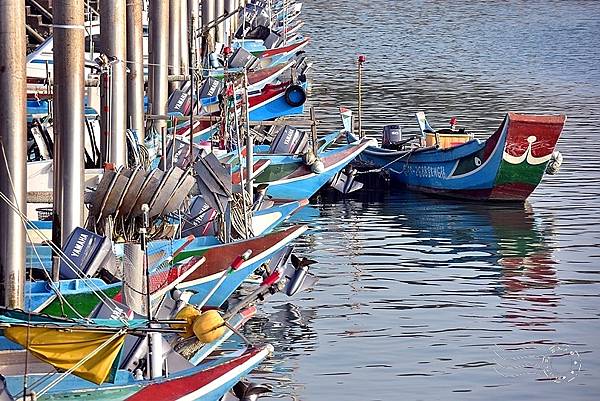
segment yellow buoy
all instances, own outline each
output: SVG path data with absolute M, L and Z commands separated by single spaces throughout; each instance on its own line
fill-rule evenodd
M 215 310 L 208 310 L 196 318 L 193 324 L 193 332 L 200 341 L 204 343 L 209 343 L 214 341 L 221 337 L 225 332 L 225 328 L 224 321 L 220 314 Z
M 197 317 L 201 315 L 201 312 L 194 307 L 189 305 L 187 305 L 178 312 L 175 317 L 176 320 L 185 320 L 187 323 L 179 324 L 173 324 L 170 326 L 177 329 L 184 328 L 186 331 L 180 334 L 184 339 L 190 337 L 194 335 L 193 325 Z

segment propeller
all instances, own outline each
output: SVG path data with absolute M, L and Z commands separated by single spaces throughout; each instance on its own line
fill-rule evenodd
M 305 257 L 300 258 L 293 254 L 291 256 L 292 268 L 288 267 L 284 274 L 288 280 L 285 286 L 284 291 L 288 296 L 292 296 L 298 292 L 314 286 L 317 281 L 317 278 L 309 274 L 308 271 L 310 265 L 317 263 L 316 261 Z
M 266 385 L 253 383 L 251 382 L 239 381 L 233 388 L 233 392 L 236 397 L 241 401 L 254 401 L 258 399 L 261 395 L 267 393 L 272 392 L 271 386 Z
M 292 254 L 291 257 L 291 262 L 294 267 L 298 269 L 307 266 L 307 267 L 313 264 L 317 263 L 317 261 L 304 257 L 300 258 L 298 257 L 294 254 Z

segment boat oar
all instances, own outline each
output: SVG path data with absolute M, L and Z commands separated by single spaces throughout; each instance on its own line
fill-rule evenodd
M 197 306 L 195 307 L 199 310 L 205 305 L 218 289 L 227 278 L 227 277 L 238 269 L 239 269 L 242 264 L 249 259 L 251 254 L 252 254 L 252 250 L 249 249 L 235 259 L 228 268 L 217 281 L 213 287 Z

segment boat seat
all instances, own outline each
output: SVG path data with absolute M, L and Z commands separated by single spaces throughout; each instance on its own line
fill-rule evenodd
M 424 112 L 417 112 L 415 114 L 419 127 L 421 134 L 422 137 L 426 137 L 426 133 L 435 133 L 435 131 L 430 125 L 428 122 Z

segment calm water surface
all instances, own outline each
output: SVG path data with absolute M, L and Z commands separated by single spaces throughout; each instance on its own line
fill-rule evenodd
M 309 51 L 314 61 L 311 98 L 323 123 L 322 132 L 338 127 L 337 106 L 355 107 L 355 56 L 365 54 L 365 127 L 376 136 L 385 123 L 400 122 L 405 130 L 416 129 L 413 113 L 423 109 L 434 127 L 446 127 L 451 116 L 457 116 L 460 125 L 483 136 L 492 133 L 507 111 L 566 113 L 569 117 L 558 147 L 566 158 L 559 176 L 547 177 L 524 206 L 493 206 L 436 199 L 395 190 L 387 193 L 366 193 L 343 200 L 316 199 L 295 219 L 312 227 L 296 247 L 300 253 L 320 261 L 313 271 L 321 278 L 317 288 L 291 300 L 278 296 L 265 306 L 246 330 L 257 341 L 266 340 L 275 344 L 276 353 L 252 378 L 273 384 L 275 393 L 265 400 L 540 400 L 600 400 L 600 207 L 600 159 L 597 150 L 600 113 L 600 3 L 593 1 L 524 1 L 478 2 L 471 1 L 305 0 L 304 7 L 305 33 L 313 38 Z

